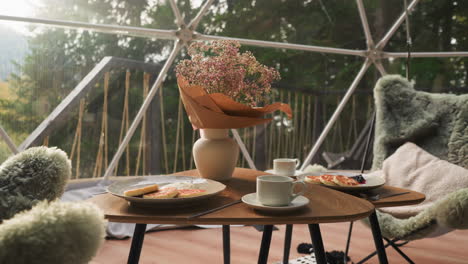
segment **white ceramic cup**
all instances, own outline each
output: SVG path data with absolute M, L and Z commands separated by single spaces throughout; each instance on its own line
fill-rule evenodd
M 257 201 L 266 206 L 286 206 L 290 204 L 296 197 L 301 195 L 305 193 L 306 187 L 306 183 L 299 181 L 295 181 L 291 178 L 286 176 L 270 175 L 263 176 L 258 176 L 256 180 L 256 189 Z M 302 185 L 302 189 L 296 193 L 294 191 L 295 185 Z
M 274 172 L 276 175 L 285 176 L 294 176 L 295 174 L 296 169 L 300 164 L 300 163 L 299 159 L 279 158 L 281 159 L 274 159 L 273 164 L 273 168 Z

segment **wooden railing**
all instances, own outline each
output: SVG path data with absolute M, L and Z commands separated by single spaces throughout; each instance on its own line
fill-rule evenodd
M 28 137 L 19 147 L 21 151 L 33 145 L 37 144 L 46 137 L 46 135 L 55 129 L 66 120 L 72 112 L 72 109 L 76 108 L 80 102 L 80 101 L 89 91 L 95 87 L 96 83 L 102 79 L 102 77 L 112 69 L 124 68 L 127 69 L 137 69 L 152 73 L 158 73 L 160 69 L 159 65 L 152 64 L 126 59 L 114 57 L 105 57 L 94 67 L 72 91 L 54 110 Z
M 20 146 L 20 150 L 36 145 L 56 145 L 68 152 L 73 165 L 73 178 L 101 177 L 108 166 L 109 161 L 128 129 L 136 103 L 131 103 L 145 98 L 151 83 L 160 70 L 159 65 L 112 57 L 106 57 L 97 65 L 26 139 Z M 165 88 L 158 91 L 137 132 L 130 142 L 120 160 L 113 174 L 120 175 L 165 174 L 195 168 L 191 152 L 192 145 L 199 136 L 197 131 L 193 130 L 186 116 L 175 85 L 169 81 Z M 273 159 L 283 157 L 304 159 L 345 91 L 323 92 L 275 88 L 271 101 L 280 101 L 290 104 L 295 117 L 289 121 L 283 113 L 274 113 L 269 116 L 274 119 L 271 123 L 237 130 L 258 169 L 266 169 L 271 167 Z M 343 152 L 350 149 L 372 112 L 372 101 L 370 91 L 355 94 L 331 132 L 321 149 L 333 152 Z M 109 100 L 116 92 L 110 79 L 122 80 L 123 84 L 119 86 L 122 106 L 109 105 Z M 241 156 L 237 166 L 248 167 L 247 160 Z M 130 89 L 131 83 L 135 84 L 135 78 L 140 78 L 138 88 Z M 319 154 L 313 161 L 326 165 Z M 88 95 L 93 92 L 98 92 L 99 96 L 92 98 Z M 57 139 L 55 135 L 71 135 L 66 138 Z M 62 134 L 56 131 L 69 129 Z M 140 73 L 133 76 L 131 71 Z

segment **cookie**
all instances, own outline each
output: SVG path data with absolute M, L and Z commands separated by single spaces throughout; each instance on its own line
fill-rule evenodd
M 306 176 L 304 179 L 304 181 L 312 184 L 321 184 L 321 182 L 320 177 L 322 176 Z
M 333 177 L 333 182 L 338 185 L 341 186 L 355 186 L 359 185 L 359 182 L 358 182 L 352 178 L 341 175 L 335 175 L 334 179 Z
M 182 189 L 177 191 L 180 193 L 178 194 L 177 198 L 186 198 L 198 196 L 204 195 L 206 192 L 206 190 L 198 189 Z
M 154 185 L 151 185 L 139 188 L 132 189 L 124 191 L 124 195 L 127 196 L 138 196 L 152 192 L 158 191 L 159 187 L 157 184 L 152 184 Z
M 151 193 L 144 195 L 143 194 L 143 198 L 157 199 L 162 199 L 173 198 L 178 195 L 178 190 L 174 187 L 166 187 L 168 188 L 163 188 L 156 192 Z
M 335 186 L 337 185 L 334 181 L 334 179 L 335 175 L 321 175 L 320 178 L 321 183 L 326 184 L 324 185 Z

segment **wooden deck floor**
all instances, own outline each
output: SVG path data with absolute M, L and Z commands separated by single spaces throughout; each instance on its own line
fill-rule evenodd
M 188 229 L 169 230 L 147 233 L 145 237 L 140 263 L 145 264 L 188 263 L 193 264 L 222 263 L 222 244 L 221 229 L 201 229 L 192 228 Z M 448 263 L 453 264 L 468 263 L 468 230 L 464 231 L 458 230 L 437 238 L 424 239 L 409 243 L 402 248 L 416 263 L 432 264 Z M 261 234 L 252 227 L 231 227 L 231 236 L 232 264 L 251 264 L 256 263 L 261 238 Z M 131 240 L 107 240 L 91 263 L 95 264 L 116 263 L 126 263 Z M 370 229 L 357 222 L 353 234 L 350 255 L 352 261 L 357 261 L 375 249 Z M 348 227 L 348 223 L 340 223 L 338 224 L 322 224 L 321 229 L 326 251 L 344 250 Z M 279 230 L 274 232 L 269 259 L 269 263 L 281 260 L 284 235 L 284 226 L 278 226 Z M 305 242 L 310 243 L 310 239 L 306 225 L 294 225 L 291 258 L 301 257 L 303 254 L 298 254 L 296 248 L 299 243 Z M 393 249 L 388 249 L 387 252 L 390 263 L 406 263 Z M 378 263 L 377 257 L 373 257 L 368 263 Z

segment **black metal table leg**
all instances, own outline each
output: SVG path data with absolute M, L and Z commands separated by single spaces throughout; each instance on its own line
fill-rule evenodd
M 316 260 L 318 264 L 327 264 L 325 252 L 321 235 L 320 229 L 318 224 L 309 224 L 308 227 L 309 227 L 309 231 L 314 249 L 314 252 Z
M 289 260 L 290 249 L 291 245 L 292 236 L 293 226 L 292 224 L 287 224 L 286 227 L 285 237 L 284 244 L 283 260 L 283 264 L 288 264 Z
M 228 225 L 224 225 L 222 226 L 223 240 L 223 252 L 224 264 L 230 264 L 230 226 Z
M 387 264 L 388 262 L 382 237 L 381 232 L 378 221 L 376 211 L 374 211 L 369 217 L 372 233 L 378 256 L 380 264 Z
M 353 227 L 353 223 L 355 222 L 351 221 L 349 227 L 347 239 L 345 251 L 344 258 L 344 263 L 346 263 L 348 262 L 348 258 L 347 257 L 349 252 L 349 248 L 350 244 L 352 231 Z
M 128 264 L 138 264 L 145 234 L 147 224 L 137 224 L 135 225 L 134 234 L 132 240 L 130 251 L 128 259 Z
M 273 226 L 274 225 L 265 225 L 262 237 L 261 245 L 259 254 L 258 263 L 259 264 L 265 264 L 267 263 L 270 246 L 272 236 Z

